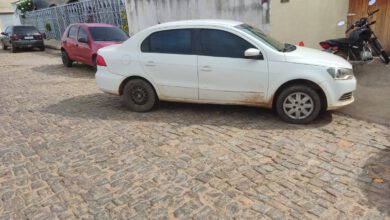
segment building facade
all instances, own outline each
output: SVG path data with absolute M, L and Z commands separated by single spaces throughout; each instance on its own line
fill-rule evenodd
M 13 0 L 1 0 L 0 3 L 0 31 L 4 31 L 5 28 L 13 24 L 14 15 L 14 11 L 11 4 Z

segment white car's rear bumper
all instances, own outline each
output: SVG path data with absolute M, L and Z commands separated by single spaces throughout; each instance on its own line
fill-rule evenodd
M 101 67 L 99 66 L 95 78 L 96 76 L 96 81 L 99 88 L 103 91 L 107 93 L 118 95 L 119 95 L 119 89 L 121 85 L 121 84 L 125 79 L 125 77 L 111 73 L 106 67 Z

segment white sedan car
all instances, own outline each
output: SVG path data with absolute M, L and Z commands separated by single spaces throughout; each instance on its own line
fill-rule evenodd
M 312 121 L 324 110 L 336 109 L 354 103 L 353 93 L 356 88 L 356 83 L 351 64 L 342 58 L 335 55 L 317 50 L 281 43 L 265 34 L 261 30 L 241 22 L 220 20 L 193 20 L 167 23 L 151 27 L 136 34 L 127 41 L 120 45 L 110 46 L 99 50 L 97 60 L 98 69 L 96 79 L 98 86 L 105 92 L 122 96 L 125 104 L 129 109 L 138 112 L 149 112 L 159 100 L 183 102 L 244 105 L 271 108 L 275 108 L 282 120 L 292 123 L 304 124 Z

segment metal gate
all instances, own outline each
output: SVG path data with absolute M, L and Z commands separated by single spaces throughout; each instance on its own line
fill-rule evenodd
M 122 13 L 126 13 L 124 0 L 87 0 L 81 2 L 73 3 L 61 6 L 53 7 L 26 13 L 21 19 L 22 24 L 31 25 L 36 26 L 42 33 L 44 32 L 48 38 L 60 40 L 65 30 L 70 24 L 77 23 L 106 23 L 121 27 L 124 21 L 121 17 Z

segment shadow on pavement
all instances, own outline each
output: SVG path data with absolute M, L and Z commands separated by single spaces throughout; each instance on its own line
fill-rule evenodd
M 372 207 L 377 208 L 379 212 L 386 214 L 388 217 L 390 214 L 390 148 L 388 148 L 371 157 L 363 168 L 364 170 L 360 176 L 361 181 L 360 186 L 367 200 L 362 202 Z
M 262 130 L 281 129 L 307 129 L 321 127 L 329 124 L 332 120 L 332 115 L 329 113 L 322 115 L 321 118 L 309 125 L 293 125 L 282 122 L 272 110 L 264 109 L 253 107 L 214 105 L 208 105 L 164 102 L 160 103 L 159 106 L 149 113 L 135 113 L 128 110 L 123 106 L 120 97 L 108 95 L 103 93 L 94 94 L 74 97 L 60 102 L 43 109 L 44 112 L 67 117 L 93 119 L 131 121 L 140 121 L 174 123 L 187 126 L 204 124 L 220 126 L 231 126 L 244 129 L 258 129 Z
M 75 63 L 74 62 L 73 67 L 69 68 L 64 67 L 62 64 L 54 65 L 45 65 L 37 67 L 32 68 L 32 70 L 37 72 L 55 76 L 63 76 L 73 78 L 87 78 L 91 79 L 95 77 L 95 72 L 92 68 L 92 67 L 82 64 Z M 68 71 L 71 70 L 73 71 Z

